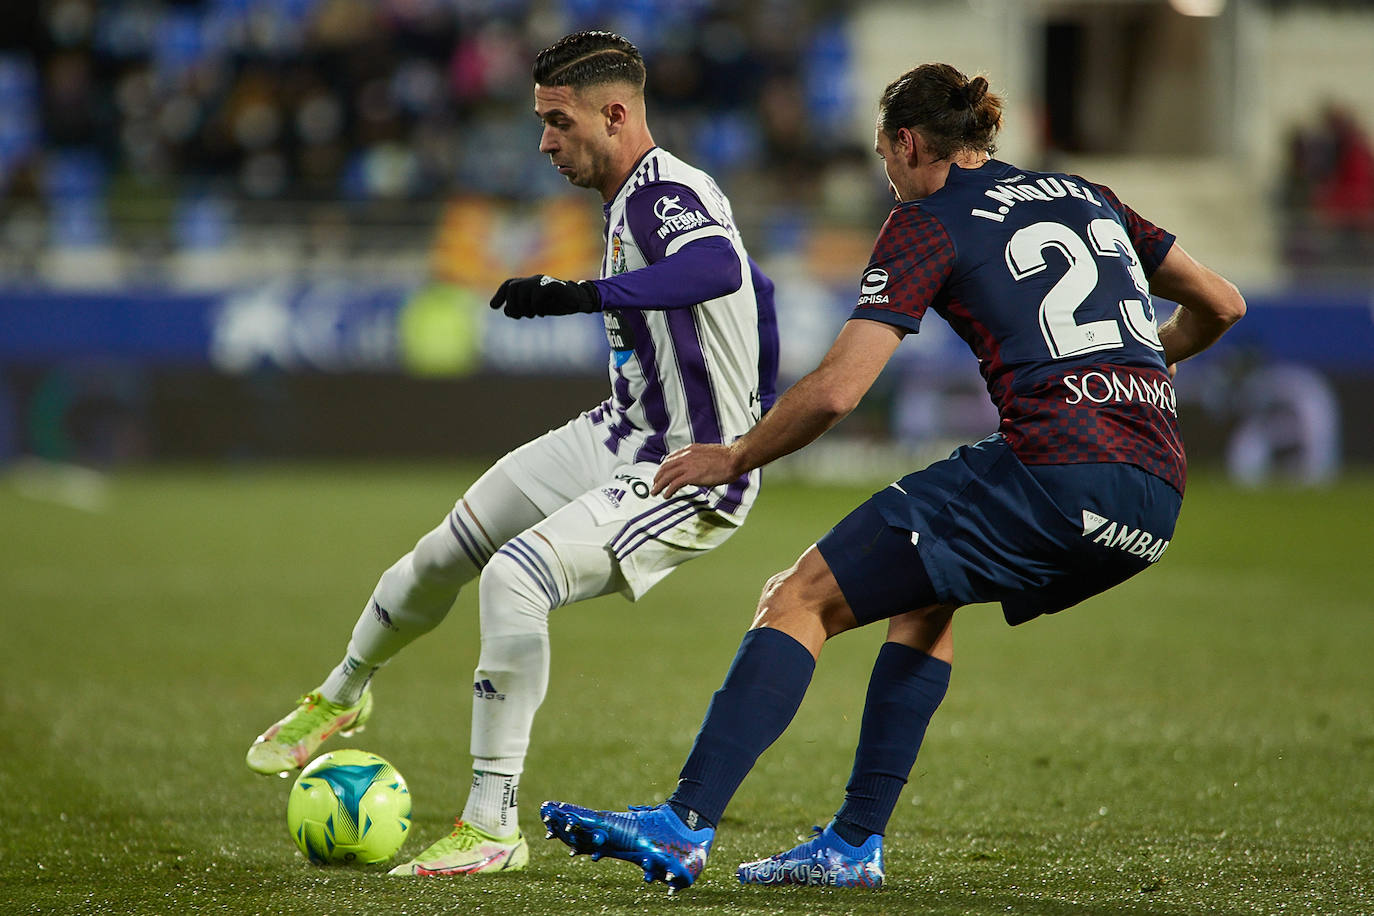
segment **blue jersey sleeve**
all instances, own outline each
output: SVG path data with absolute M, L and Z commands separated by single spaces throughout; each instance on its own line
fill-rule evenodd
M 861 281 L 860 294 L 851 317 L 880 321 L 916 332 L 927 309 L 937 302 L 953 269 L 957 254 L 951 237 L 939 221 L 915 204 L 900 205 L 891 212 L 876 240 L 873 253 Z

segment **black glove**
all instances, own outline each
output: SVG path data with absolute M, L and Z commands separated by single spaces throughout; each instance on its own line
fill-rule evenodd
M 492 309 L 504 309 L 506 316 L 520 318 L 597 312 L 601 310 L 601 297 L 594 284 L 590 281 L 572 282 L 560 280 L 546 275 L 537 275 L 529 277 L 507 279 L 500 286 L 489 302 Z

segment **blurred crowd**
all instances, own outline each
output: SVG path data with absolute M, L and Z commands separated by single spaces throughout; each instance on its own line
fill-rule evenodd
M 1374 146 L 1356 118 L 1341 105 L 1327 104 L 1312 124 L 1295 126 L 1288 137 L 1286 162 L 1280 191 L 1285 261 L 1300 275 L 1312 277 L 1331 276 L 1347 278 L 1352 274 L 1374 275 Z
M 536 50 L 577 27 L 609 27 L 636 41 L 648 60 L 650 119 L 659 143 L 716 174 L 729 191 L 760 212 L 775 245 L 786 247 L 797 213 L 821 206 L 867 217 L 879 197 L 866 152 L 851 146 L 851 63 L 840 0 L 428 0 L 48 0 L 6 6 L 0 18 L 0 219 L 12 269 L 16 250 L 35 245 L 78 247 L 109 244 L 115 233 L 178 249 L 214 248 L 255 212 L 271 214 L 270 203 L 370 210 L 389 205 L 433 223 L 422 207 L 460 195 L 488 196 L 517 203 L 569 192 L 537 150 L 539 125 L 532 113 L 530 69 Z M 839 192 L 818 177 L 841 175 Z

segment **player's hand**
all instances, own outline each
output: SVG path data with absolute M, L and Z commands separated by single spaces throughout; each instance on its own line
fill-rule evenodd
M 597 312 L 601 310 L 601 297 L 594 284 L 589 281 L 571 282 L 540 274 L 528 277 L 506 279 L 490 300 L 490 308 L 503 310 L 508 317 L 517 318 Z
M 710 487 L 736 480 L 742 473 L 737 469 L 734 451 L 728 444 L 696 443 L 677 450 L 667 457 L 656 472 L 650 494 L 672 497 L 680 488 L 693 485 Z

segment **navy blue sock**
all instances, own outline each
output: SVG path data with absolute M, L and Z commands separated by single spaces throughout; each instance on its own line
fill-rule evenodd
M 758 757 L 784 732 L 800 705 L 814 671 L 815 660 L 800 642 L 780 630 L 764 627 L 747 631 L 721 688 L 715 692 L 669 803 L 689 827 L 705 824 L 713 827 Z
M 951 674 L 950 664 L 911 647 L 888 641 L 880 650 L 870 678 L 854 765 L 843 805 L 837 813 L 835 831 L 850 845 L 861 845 L 872 833 L 883 834 L 915 761 L 930 719 L 946 694 Z

